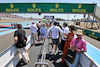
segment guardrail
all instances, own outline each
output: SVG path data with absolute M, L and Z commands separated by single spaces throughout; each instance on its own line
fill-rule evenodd
M 21 58 L 21 56 L 17 50 L 15 46 L 16 45 L 13 45 L 11 46 L 6 50 L 4 52 L 0 53 L 0 67 L 16 67 L 16 66 L 20 60 Z M 30 33 L 27 37 L 27 46 L 24 48 L 29 49 L 32 43 L 32 35 Z
M 85 53 L 80 53 L 80 57 L 78 65 L 78 67 L 100 67 L 100 65 L 97 64 L 90 56 Z

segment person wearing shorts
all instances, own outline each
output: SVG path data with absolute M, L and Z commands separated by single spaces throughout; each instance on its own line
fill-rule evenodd
M 52 35 L 51 33 L 52 41 L 52 52 L 53 50 L 55 55 L 55 53 L 57 48 L 57 47 L 59 35 L 59 31 L 61 36 L 62 34 L 62 29 L 61 31 L 60 27 L 57 26 L 57 22 L 54 22 L 54 25 L 50 27 L 47 33 L 47 37 L 51 31 Z M 54 52 L 53 46 L 54 43 L 55 45 L 55 51 Z
M 52 39 L 52 43 L 54 44 L 58 44 L 58 39 Z

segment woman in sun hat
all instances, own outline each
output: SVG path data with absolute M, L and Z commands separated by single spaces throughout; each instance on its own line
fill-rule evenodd
M 86 52 L 87 50 L 86 45 L 86 41 L 82 38 L 83 34 L 83 31 L 81 29 L 77 29 L 76 33 L 75 33 L 77 36 L 77 38 L 73 38 L 73 40 L 71 42 L 71 47 L 70 48 L 76 51 L 76 54 L 75 59 L 73 64 L 72 64 L 65 60 L 68 64 L 69 66 L 70 67 L 77 67 L 78 62 L 79 60 L 79 56 L 81 52 Z

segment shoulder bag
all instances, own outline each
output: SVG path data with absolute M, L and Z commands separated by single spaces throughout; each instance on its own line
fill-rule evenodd
M 76 51 L 72 49 L 68 49 L 68 51 L 66 55 L 65 59 L 72 64 L 74 62 L 76 54 Z M 75 45 L 74 46 L 76 46 L 76 44 L 80 41 L 76 41 Z

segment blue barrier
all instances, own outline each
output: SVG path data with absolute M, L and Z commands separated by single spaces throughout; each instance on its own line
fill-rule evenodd
M 86 43 L 87 45 L 87 52 L 86 52 L 94 61 L 100 65 L 100 50 L 99 50 L 88 43 Z
M 5 34 L 16 31 L 18 29 L 14 29 L 6 31 L 0 33 L 0 35 L 4 35 Z M 22 29 L 29 27 L 31 26 L 24 26 Z
M 0 28 L 0 31 L 8 30 L 10 28 Z
M 12 29 L 12 30 L 1 32 L 0 35 L 2 35 L 12 32 L 16 31 L 18 29 Z

